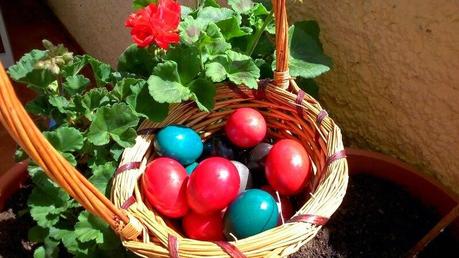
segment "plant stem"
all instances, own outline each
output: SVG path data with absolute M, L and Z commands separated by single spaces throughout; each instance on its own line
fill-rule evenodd
M 273 19 L 273 10 L 271 10 L 271 11 L 264 21 L 264 22 L 260 28 L 256 31 L 256 33 L 252 39 L 247 46 L 246 55 L 251 56 L 257 45 L 260 39 L 262 34 L 265 30 L 267 26 Z

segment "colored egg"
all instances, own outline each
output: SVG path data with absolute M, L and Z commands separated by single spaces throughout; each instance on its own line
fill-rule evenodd
M 262 161 L 268 154 L 272 147 L 272 145 L 268 143 L 261 143 L 257 145 L 250 151 L 250 161 L 259 162 L 257 161 Z
M 191 175 L 188 182 L 187 191 L 187 199 L 190 206 L 194 211 L 200 214 L 208 214 L 213 212 L 220 211 L 231 203 L 237 196 L 240 186 L 240 178 L 237 169 L 232 162 L 224 158 L 218 157 L 211 157 L 200 162 Z
M 240 194 L 236 199 L 229 207 L 225 214 L 224 221 L 224 232 L 228 240 L 234 240 L 233 236 L 240 239 L 252 236 L 275 227 L 277 225 L 279 216 L 277 205 L 273 197 L 267 192 L 257 189 L 250 189 Z
M 232 143 L 239 147 L 246 148 L 255 146 L 263 140 L 266 134 L 267 129 L 265 120 L 263 116 L 259 112 L 254 109 L 250 108 L 239 108 L 232 113 L 229 117 L 225 125 L 225 131 L 228 138 Z
M 142 190 L 148 202 L 158 211 L 168 217 L 177 218 L 184 216 L 188 210 L 188 206 L 186 198 L 187 173 L 184 167 L 179 163 L 171 158 L 161 157 L 150 162 L 147 166 L 145 172 L 142 177 Z
M 172 158 L 178 161 L 183 165 L 187 165 L 193 163 L 202 153 L 203 149 L 203 145 L 200 136 L 192 129 L 184 126 L 178 125 L 169 125 L 162 129 L 156 134 L 155 143 L 155 147 L 158 153 L 164 156 Z
M 238 172 L 240 179 L 240 184 L 239 193 L 243 192 L 244 191 L 252 186 L 252 181 L 251 174 L 248 168 L 243 164 L 241 162 L 232 160 L 231 162 L 234 164 Z
M 266 177 L 270 185 L 281 194 L 289 196 L 300 192 L 305 186 L 311 175 L 311 165 L 309 156 L 303 146 L 295 140 L 287 139 L 283 139 L 273 145 L 266 159 L 265 170 Z
M 295 211 L 291 202 L 288 197 L 282 196 L 280 194 L 280 200 L 276 193 L 270 185 L 265 185 L 260 188 L 272 195 L 275 200 L 277 204 L 279 212 L 282 216 L 284 220 L 285 221 L 289 219 L 294 215 Z M 278 224 L 282 224 L 280 219 Z
M 182 224 L 186 235 L 190 238 L 198 240 L 209 241 L 219 241 L 224 240 L 223 227 L 223 216 L 220 212 L 214 213 L 207 215 L 203 215 L 193 212 L 189 212 L 183 219 Z
M 190 175 L 198 165 L 200 163 L 194 162 L 192 163 L 185 168 L 188 175 Z
M 223 157 L 230 160 L 235 158 L 236 156 L 236 151 L 234 147 L 231 143 L 225 136 L 221 135 L 216 135 L 207 139 L 204 143 L 204 148 L 202 156 L 204 159 L 208 157 L 218 156 Z

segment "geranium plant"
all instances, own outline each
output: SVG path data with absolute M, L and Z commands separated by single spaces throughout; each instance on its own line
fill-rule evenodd
M 21 58 L 17 64 L 9 68 L 11 78 L 26 85 L 36 91 L 38 96 L 27 105 L 28 112 L 46 119 L 47 123 L 39 125 L 46 137 L 61 154 L 81 171 L 102 192 L 109 194 L 109 181 L 115 170 L 123 149 L 134 144 L 137 126 L 142 119 L 160 121 L 166 118 L 170 104 L 193 100 L 202 112 L 210 112 L 214 105 L 214 98 L 218 83 L 226 82 L 257 89 L 259 78 L 271 78 L 275 66 L 273 13 L 269 5 L 249 0 L 230 0 L 227 7 L 223 7 L 213 0 L 199 1 L 194 9 L 182 6 L 173 0 L 135 0 L 133 6 L 137 10 L 126 19 L 126 26 L 130 31 L 133 43 L 120 55 L 117 70 L 89 55 L 75 56 L 64 47 L 44 41 L 45 50 L 33 50 Z M 28 200 L 30 214 L 38 224 L 29 231 L 30 239 L 40 244 L 35 251 L 34 257 L 57 257 L 60 249 L 64 248 L 70 253 L 78 257 L 121 256 L 119 240 L 105 223 L 90 214 L 45 176 L 39 167 L 33 164 L 29 168 L 34 188 Z M 314 95 L 318 90 L 312 79 L 330 69 L 331 61 L 323 52 L 319 37 L 319 29 L 315 21 L 304 21 L 293 24 L 289 31 L 290 75 L 303 78 L 298 81 L 302 88 Z M 22 152 L 18 150 L 18 158 L 23 158 Z

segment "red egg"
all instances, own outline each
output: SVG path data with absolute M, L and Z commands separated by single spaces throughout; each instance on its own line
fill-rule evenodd
M 200 214 L 207 214 L 222 210 L 232 201 L 235 199 L 238 193 L 240 185 L 240 180 L 238 172 L 232 162 L 224 158 L 218 157 L 211 157 L 201 162 L 192 173 L 188 182 L 187 193 L 187 199 L 190 206 L 194 211 Z
M 219 212 L 207 215 L 203 215 L 193 212 L 189 212 L 183 219 L 182 224 L 185 232 L 188 237 L 193 239 L 207 241 L 216 241 L 225 240 L 223 232 L 223 215 Z
M 267 129 L 265 119 L 259 112 L 254 109 L 250 108 L 239 108 L 232 113 L 226 122 L 225 129 L 227 136 L 232 143 L 239 147 L 246 148 L 255 146 L 263 140 L 266 134 Z
M 289 219 L 294 215 L 295 211 L 292 204 L 288 198 L 284 196 L 280 196 L 280 202 L 278 197 L 273 188 L 269 185 L 265 185 L 259 188 L 271 194 L 275 200 L 277 202 L 278 206 L 282 212 L 282 216 L 284 220 L 288 220 Z
M 150 162 L 147 166 L 144 174 L 142 178 L 142 189 L 145 197 L 150 204 L 161 213 L 168 217 L 177 218 L 184 216 L 188 210 L 188 206 L 186 198 L 186 185 L 188 176 L 184 167 L 178 162 L 170 158 L 161 157 Z
M 311 173 L 311 165 L 309 156 L 303 146 L 296 141 L 289 139 L 283 139 L 273 145 L 266 159 L 265 168 L 265 174 L 270 185 L 281 194 L 289 196 L 299 192 L 303 189 L 310 177 Z

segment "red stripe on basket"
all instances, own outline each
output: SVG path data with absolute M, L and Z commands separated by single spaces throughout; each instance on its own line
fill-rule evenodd
M 169 254 L 171 258 L 179 258 L 178 246 L 178 242 L 176 237 L 172 235 L 169 234 L 168 237 L 168 244 Z
M 246 258 L 246 257 L 241 251 L 237 249 L 237 247 L 228 242 L 222 241 L 215 241 L 214 243 L 220 247 L 224 251 L 233 258 Z
M 125 200 L 125 201 L 121 206 L 122 209 L 127 209 L 133 204 L 137 201 L 136 200 L 134 196 L 130 196 L 129 198 Z
M 264 99 L 266 98 L 266 94 L 265 90 L 267 86 L 273 80 L 269 79 L 262 79 L 258 81 L 258 89 L 254 89 L 253 92 L 253 96 L 254 94 L 255 99 L 259 100 Z
M 317 118 L 316 122 L 320 125 L 324 119 L 328 116 L 328 114 L 326 110 L 321 110 L 318 115 Z
M 327 158 L 326 164 L 325 166 L 327 167 L 332 163 L 335 161 L 346 157 L 346 153 L 344 149 L 335 153 L 331 156 Z
M 326 224 L 328 222 L 329 218 L 321 216 L 310 214 L 306 214 L 302 215 L 298 215 L 293 217 L 289 220 L 288 219 L 287 223 L 298 222 L 303 222 L 310 223 L 315 225 L 322 226 Z
M 313 184 L 311 190 L 311 192 L 315 191 L 315 190 L 322 179 L 322 178 L 325 173 L 329 165 L 337 160 L 338 160 L 346 157 L 346 153 L 344 149 L 342 150 L 337 152 L 327 158 L 324 168 L 318 173 L 317 177 L 318 177 L 316 181 Z
M 303 101 L 305 96 L 305 92 L 304 91 L 300 89 L 298 92 L 296 100 L 295 99 L 296 104 L 298 104 L 297 108 L 297 112 L 302 116 L 303 116 L 303 109 L 301 105 L 302 105 L 302 101 Z
M 141 163 L 142 162 L 130 162 L 121 166 L 116 170 L 115 175 L 117 175 L 124 172 L 128 170 L 134 169 L 138 169 L 140 167 Z
M 145 129 L 141 129 L 137 130 L 137 134 L 140 135 L 150 135 L 156 133 L 156 131 L 159 129 L 157 128 L 143 128 Z

